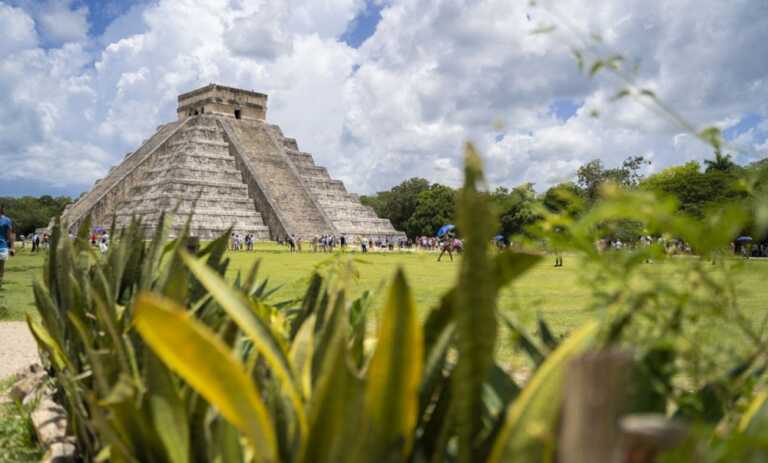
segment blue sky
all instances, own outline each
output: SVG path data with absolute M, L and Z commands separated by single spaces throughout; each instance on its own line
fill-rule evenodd
M 89 34 L 92 36 L 100 36 L 112 21 L 121 15 L 127 12 L 130 7 L 138 3 L 146 3 L 148 0 L 79 0 L 73 4 L 75 8 L 81 4 L 87 6 L 89 11 L 88 19 L 89 21 Z
M 349 24 L 345 32 L 341 35 L 340 40 L 344 42 L 353 48 L 358 48 L 370 37 L 374 34 L 377 26 L 381 19 L 381 12 L 383 8 L 383 4 L 377 4 L 370 0 L 366 2 L 366 8 L 359 12 L 353 20 Z

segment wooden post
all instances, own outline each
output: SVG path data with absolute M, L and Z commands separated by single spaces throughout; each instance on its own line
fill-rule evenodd
M 584 354 L 572 360 L 568 366 L 565 375 L 563 408 L 558 453 L 558 463 L 618 463 L 622 461 L 620 420 L 626 401 L 632 358 L 628 353 L 619 351 L 604 351 Z
M 628 415 L 621 419 L 620 425 L 622 432 L 624 463 L 656 463 L 658 455 L 664 451 L 672 449 L 680 445 L 687 435 L 687 426 L 659 414 L 637 414 Z

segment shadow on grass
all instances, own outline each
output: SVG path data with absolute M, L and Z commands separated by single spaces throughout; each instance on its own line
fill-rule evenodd
M 39 270 L 42 267 L 38 265 L 29 265 L 25 266 L 14 266 L 6 267 L 5 272 L 6 273 L 17 273 L 33 271 Z

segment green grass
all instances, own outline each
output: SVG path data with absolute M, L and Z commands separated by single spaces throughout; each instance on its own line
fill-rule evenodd
M 580 279 L 582 266 L 578 259 L 566 255 L 564 268 L 554 268 L 552 259 L 548 258 L 500 294 L 499 310 L 513 312 L 519 321 L 532 328 L 539 313 L 548 321 L 557 334 L 569 331 L 594 314 L 587 312 L 591 291 Z M 387 283 L 399 266 L 403 267 L 414 294 L 417 305 L 422 316 L 438 303 L 439 299 L 454 282 L 459 260 L 436 262 L 436 253 L 420 252 L 346 253 L 342 256 L 354 256 L 358 277 L 352 284 L 353 295 L 359 295 L 363 290 L 380 288 Z M 258 244 L 256 252 L 230 252 L 231 263 L 227 277 L 232 280 L 240 270 L 244 275 L 257 259 L 261 259 L 260 278 L 269 277 L 270 286 L 281 285 L 280 291 L 272 298 L 276 301 L 301 297 L 312 270 L 337 259 L 338 254 L 304 252 L 291 254 L 283 247 L 269 243 Z M 35 311 L 31 288 L 32 280 L 39 277 L 44 254 L 34 255 L 22 251 L 19 255 L 7 263 L 5 288 L 0 292 L 0 305 L 8 307 L 0 318 L 21 320 L 26 312 Z M 740 304 L 757 323 L 768 311 L 768 268 L 768 260 L 751 260 L 733 271 L 738 272 Z M 672 258 L 667 263 L 647 265 L 647 272 L 661 272 L 675 282 L 678 266 L 685 258 Z M 707 335 L 708 340 L 717 340 L 719 326 L 713 328 Z M 501 348 L 505 350 L 510 346 L 507 342 L 501 342 Z
M 40 460 L 43 454 L 41 449 L 37 446 L 29 415 L 32 406 L 24 406 L 20 404 L 11 403 L 0 405 L 0 462 L 7 463 L 26 463 Z M 0 381 L 0 394 L 5 394 L 14 383 L 15 377 L 10 377 Z
M 22 320 L 25 314 L 35 311 L 32 284 L 33 280 L 40 277 L 44 257 L 44 253 L 31 254 L 28 248 L 18 250 L 16 256 L 10 258 L 6 263 L 5 273 L 2 288 L 0 288 L 0 320 Z
M 590 290 L 580 282 L 581 265 L 577 259 L 566 256 L 565 267 L 553 268 L 551 259 L 547 259 L 501 293 L 499 308 L 503 310 L 515 310 L 522 322 L 532 322 L 540 313 L 559 331 L 568 331 L 590 316 L 584 309 L 590 297 Z M 399 266 L 403 267 L 422 315 L 437 303 L 444 292 L 454 284 L 459 260 L 438 262 L 436 253 L 420 252 L 345 253 L 341 256 L 354 256 L 359 277 L 352 284 L 353 293 L 359 294 L 366 289 L 376 289 L 387 283 Z M 253 252 L 229 252 L 231 262 L 227 277 L 233 280 L 239 270 L 245 274 L 257 259 L 261 259 L 260 278 L 269 277 L 270 286 L 282 286 L 273 299 L 280 300 L 301 297 L 312 270 L 335 260 L 339 254 L 305 252 L 290 254 L 286 248 L 264 242 Z M 4 287 L 0 292 L 0 306 L 6 306 L 6 313 L 0 313 L 2 319 L 20 320 L 28 312 L 34 312 L 34 302 L 31 288 L 33 280 L 40 277 L 44 254 L 32 255 L 27 251 L 22 251 L 7 263 Z M 741 287 L 741 305 L 758 316 L 765 313 L 768 308 L 768 285 L 763 284 L 768 278 L 768 260 L 751 260 L 738 270 Z M 649 265 L 649 271 L 664 272 L 674 279 L 676 269 L 673 258 L 669 263 Z

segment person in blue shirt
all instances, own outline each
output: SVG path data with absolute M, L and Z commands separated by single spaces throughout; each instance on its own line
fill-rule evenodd
M 2 287 L 5 267 L 5 263 L 9 257 L 14 255 L 13 244 L 13 225 L 11 219 L 4 215 L 4 206 L 0 204 L 0 287 Z

